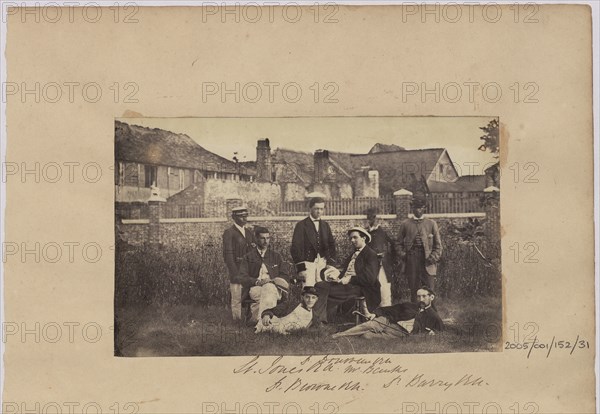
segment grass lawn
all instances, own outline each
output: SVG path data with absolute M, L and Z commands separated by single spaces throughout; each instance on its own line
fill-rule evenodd
M 170 306 L 117 309 L 118 327 L 116 340 L 117 354 L 124 356 L 180 356 L 275 355 L 344 354 L 394 354 L 497 351 L 501 349 L 501 300 L 497 298 L 476 298 L 468 300 L 455 300 L 443 299 L 437 303 L 438 312 L 446 324 L 446 330 L 443 334 L 431 336 L 413 336 L 392 340 L 371 340 L 355 337 L 331 338 L 331 334 L 354 325 L 331 324 L 323 329 L 310 329 L 285 336 L 274 334 L 254 334 L 253 329 L 232 320 L 229 308 L 219 307 Z

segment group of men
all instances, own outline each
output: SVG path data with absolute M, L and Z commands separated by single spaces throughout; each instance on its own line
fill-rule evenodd
M 256 332 L 273 331 L 285 334 L 292 330 L 329 323 L 339 306 L 352 308 L 356 299 L 363 298 L 359 312 L 368 322 L 335 335 L 355 335 L 392 337 L 412 333 L 424 333 L 433 334 L 443 329 L 442 322 L 433 306 L 435 277 L 438 263 L 442 253 L 442 246 L 437 224 L 432 220 L 424 217 L 425 199 L 415 198 L 412 202 L 412 216 L 401 223 L 397 239 L 393 239 L 378 223 L 376 211 L 371 208 L 367 213 L 368 227 L 355 226 L 346 231 L 354 251 L 339 262 L 336 245 L 329 223 L 322 219 L 326 202 L 321 198 L 312 198 L 309 203 L 310 215 L 295 225 L 290 250 L 295 272 L 289 268 L 278 253 L 270 247 L 270 232 L 266 227 L 256 226 L 253 232 L 247 228 L 248 209 L 241 207 L 232 209 L 233 226 L 225 230 L 223 237 L 224 258 L 229 272 L 232 314 L 234 319 L 242 319 L 242 301 L 251 298 L 249 323 L 256 326 Z M 402 265 L 411 291 L 411 302 L 392 305 L 391 287 L 394 264 Z M 290 282 L 300 283 L 303 288 L 301 301 L 292 312 L 288 312 L 287 300 Z M 401 322 L 414 320 L 412 329 L 405 327 Z

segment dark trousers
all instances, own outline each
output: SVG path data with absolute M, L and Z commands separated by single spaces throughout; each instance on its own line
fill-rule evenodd
M 406 254 L 406 261 L 405 272 L 408 280 L 408 284 L 411 292 L 411 302 L 417 302 L 417 290 L 422 286 L 427 286 L 435 291 L 435 276 L 429 275 L 426 270 L 425 253 L 423 247 L 419 246 L 415 246 Z
M 325 282 L 318 282 L 315 287 L 318 293 L 318 299 L 314 306 L 313 311 L 319 321 L 323 322 L 327 322 L 328 320 L 327 316 L 335 311 L 337 306 L 347 301 L 361 296 L 362 292 L 360 286 L 350 284 L 344 285 L 339 283 Z

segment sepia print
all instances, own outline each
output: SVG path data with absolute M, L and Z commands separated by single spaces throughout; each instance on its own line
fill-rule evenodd
M 115 120 L 115 219 L 116 227 L 115 354 L 119 356 L 232 355 L 304 355 L 340 353 L 425 353 L 499 350 L 502 321 L 499 196 L 499 119 L 491 117 L 421 118 L 373 118 L 253 118 L 125 119 Z

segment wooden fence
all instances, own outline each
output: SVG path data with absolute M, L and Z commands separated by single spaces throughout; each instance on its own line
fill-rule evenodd
M 351 199 L 330 199 L 325 202 L 325 215 L 333 216 L 354 215 L 365 215 L 368 208 L 375 208 L 378 214 L 396 214 L 394 197 L 390 195 L 378 198 L 366 197 L 359 197 Z M 484 192 L 466 192 L 464 193 L 431 193 L 428 197 L 428 207 L 427 212 L 435 214 L 484 212 L 481 200 Z M 225 217 L 229 216 L 225 201 L 217 201 L 204 204 L 194 204 L 163 203 L 161 217 L 166 218 L 191 218 L 214 217 Z M 118 217 L 126 219 L 148 219 L 148 205 L 144 203 L 116 203 L 115 211 Z M 280 203 L 270 214 L 284 216 L 299 216 L 306 215 L 309 209 L 307 200 L 289 201 Z M 249 211 L 250 215 L 265 215 L 261 212 L 253 212 L 250 206 Z
M 474 192 L 452 193 L 431 193 L 429 196 L 428 207 L 427 212 L 436 214 L 451 213 L 462 213 L 483 212 L 484 208 L 481 201 L 484 195 L 484 192 Z
M 325 215 L 331 215 L 335 216 L 342 215 L 361 215 L 365 214 L 368 208 L 376 208 L 378 214 L 395 214 L 393 195 L 378 198 L 368 197 L 358 197 L 351 199 L 330 199 L 325 201 Z M 306 215 L 309 209 L 308 201 L 303 200 L 299 201 L 289 201 L 281 203 L 279 213 L 282 215 Z

